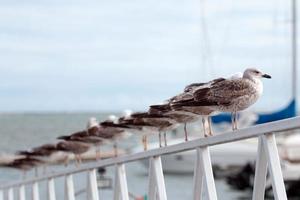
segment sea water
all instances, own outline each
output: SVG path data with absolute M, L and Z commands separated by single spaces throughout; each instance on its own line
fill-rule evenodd
M 1 152 L 9 153 L 13 153 L 19 150 L 25 150 L 35 146 L 41 145 L 47 143 L 57 142 L 56 138 L 57 136 L 70 134 L 77 131 L 82 130 L 86 127 L 86 123 L 89 117 L 97 117 L 100 121 L 108 117 L 108 113 L 54 113 L 50 114 L 0 114 L 0 148 Z M 172 174 L 165 174 L 165 179 L 167 194 L 170 199 L 175 200 L 192 199 L 193 189 L 193 174 L 180 175 Z M 147 194 L 148 183 L 147 168 L 140 162 L 126 163 L 126 169 L 128 182 L 129 192 L 137 196 L 142 196 Z M 238 192 L 234 191 L 222 180 L 216 180 L 216 184 L 218 195 L 223 200 L 230 200 L 244 198 L 249 200 L 252 192 Z M 20 171 L 12 169 L 0 168 L 0 179 L 1 183 L 22 179 Z M 86 187 L 86 173 L 74 174 L 75 191 L 80 191 Z M 141 144 L 137 137 L 133 137 L 120 143 L 120 147 L 127 149 L 134 148 Z M 58 199 L 63 199 L 64 182 L 63 177 L 56 179 L 56 190 Z M 112 199 L 113 191 L 108 189 L 98 191 L 101 199 Z M 114 167 L 107 167 L 106 177 L 114 178 Z M 40 186 L 40 194 L 42 198 L 46 195 L 46 185 L 43 181 Z M 64 166 L 58 167 L 51 167 L 47 170 L 50 173 L 64 168 Z M 86 199 L 86 194 L 82 193 L 75 199 Z M 26 192 L 29 196 L 31 192 L 31 187 L 26 187 Z M 28 173 L 28 177 L 33 176 L 33 173 Z M 107 147 L 109 150 L 111 147 Z

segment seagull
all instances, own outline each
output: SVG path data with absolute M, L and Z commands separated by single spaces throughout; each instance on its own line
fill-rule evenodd
M 155 127 L 149 123 L 147 123 L 137 118 L 132 117 L 132 114 L 137 114 L 135 113 L 131 113 L 119 118 L 118 123 L 127 127 L 126 130 L 129 130 L 127 131 L 137 135 L 142 135 L 142 143 L 145 151 L 148 149 L 147 144 L 147 135 L 150 134 L 156 134 L 157 132 Z
M 254 104 L 259 98 L 263 92 L 263 84 L 261 80 L 263 78 L 271 79 L 271 76 L 260 71 L 254 68 L 248 68 L 243 72 L 243 77 L 239 78 L 231 79 L 226 79 L 211 85 L 210 87 L 199 88 L 193 91 L 193 95 L 197 106 L 210 108 L 213 110 L 221 112 L 230 112 L 232 115 L 232 129 L 235 130 L 237 129 L 237 112 L 244 110 Z
M 160 114 L 150 114 L 147 112 L 139 112 L 141 113 L 136 113 L 132 114 L 132 117 L 135 118 L 140 121 L 146 123 L 150 125 L 150 127 L 146 127 L 146 129 L 150 129 L 152 131 L 157 131 L 159 134 L 159 146 L 162 147 L 161 140 L 161 132 L 164 132 L 164 142 L 165 146 L 167 146 L 166 133 L 166 131 L 171 130 L 172 130 L 174 125 L 177 125 L 176 121 L 168 117 L 164 116 Z
M 58 151 L 56 147 L 56 144 L 45 144 L 34 148 L 30 150 L 24 151 L 20 151 L 16 153 L 19 155 L 21 155 L 29 157 L 34 158 L 41 160 L 46 164 L 54 164 L 58 163 L 67 159 L 68 156 L 69 155 L 61 151 Z
M 214 135 L 213 134 L 211 122 L 211 118 L 210 116 L 215 114 L 218 112 L 215 110 L 208 106 L 203 106 L 199 105 L 199 103 L 195 101 L 194 96 L 194 92 L 203 89 L 210 88 L 217 84 L 221 84 L 223 81 L 227 80 L 226 78 L 220 77 L 221 78 L 214 79 L 208 82 L 202 83 L 194 83 L 189 85 L 185 87 L 184 92 L 171 98 L 171 99 L 167 100 L 170 104 L 173 110 L 177 111 L 181 113 L 190 115 L 194 117 L 196 122 L 198 118 L 202 118 L 202 121 L 204 133 L 205 137 Z M 229 77 L 228 80 L 232 80 L 241 78 L 243 73 L 239 72 L 234 74 Z M 207 132 L 206 127 L 206 123 L 208 123 L 208 127 L 209 129 Z
M 114 122 L 111 117 L 111 119 L 104 121 L 100 123 L 100 127 L 97 136 L 107 141 L 111 141 L 113 144 L 114 151 L 115 157 L 118 156 L 118 152 L 117 141 L 129 137 L 130 135 L 126 130 L 127 126 L 120 124 Z
M 73 133 L 70 135 L 68 136 L 79 137 L 96 136 L 97 136 L 98 132 L 100 128 L 100 127 L 96 119 L 96 118 L 91 117 L 93 118 L 91 118 L 89 119 L 87 125 L 86 130 L 84 130 Z M 61 137 L 63 137 L 62 135 Z
M 87 129 L 83 131 L 77 132 L 70 135 L 65 136 L 61 136 L 56 139 L 59 139 L 67 141 L 74 141 L 91 144 L 92 145 L 96 147 L 96 160 L 99 160 L 101 156 L 100 155 L 100 145 L 107 143 L 107 142 L 105 139 L 101 138 L 98 136 L 99 134 L 100 127 L 96 119 L 97 118 L 90 118 L 87 124 Z
M 219 82 L 221 82 L 225 80 L 225 78 L 220 78 L 204 83 L 194 83 L 189 85 L 185 87 L 184 92 L 181 93 L 167 100 L 169 103 L 172 109 L 173 110 L 179 113 L 188 115 L 192 117 L 193 117 L 193 121 L 196 121 L 202 118 L 202 121 L 204 133 L 205 137 L 206 137 L 213 134 L 212 131 L 211 121 L 209 116 L 215 113 L 215 110 L 212 109 L 208 107 L 203 106 L 199 107 L 196 103 L 194 99 L 194 92 L 202 88 L 207 88 L 211 87 Z M 206 121 L 207 121 L 209 129 L 208 133 L 207 134 L 206 125 Z
M 81 142 L 83 143 L 90 144 L 96 147 L 96 160 L 99 160 L 101 156 L 100 153 L 100 145 L 104 144 L 105 142 L 105 140 L 99 137 L 93 136 L 87 136 L 83 137 L 75 136 L 69 135 L 71 136 L 61 136 L 57 138 L 62 140 L 69 141 Z
M 75 141 L 62 141 L 58 143 L 56 147 L 57 149 L 58 150 L 70 153 L 73 153 L 75 156 L 76 165 L 80 164 L 82 161 L 81 155 L 86 152 L 91 148 L 91 145 L 86 143 Z
M 185 140 L 186 141 L 188 141 L 187 128 L 187 123 L 189 123 L 197 121 L 199 117 L 195 115 L 193 115 L 189 113 L 172 110 L 170 103 L 166 102 L 168 103 L 159 104 L 155 105 L 151 105 L 148 112 L 151 114 L 160 114 L 169 117 L 173 119 L 178 123 L 182 123 L 184 124 Z
M 43 163 L 43 161 L 33 158 L 28 157 L 25 157 L 21 158 L 17 158 L 7 163 L 2 163 L 0 166 L 5 167 L 13 168 L 18 169 L 23 171 L 23 180 L 24 178 L 25 180 L 27 171 L 32 170 L 30 169 L 35 168 L 39 165 Z M 37 176 L 37 173 L 36 174 Z
M 11 163 L 12 162 L 17 159 L 25 158 L 27 156 L 21 155 L 16 154 L 8 153 L 1 152 L 0 155 L 0 166 Z
M 132 122 L 130 122 L 139 125 L 152 132 L 154 131 L 159 133 L 159 146 L 162 147 L 161 142 L 161 132 L 164 132 L 164 140 L 165 146 L 167 146 L 166 133 L 167 131 L 172 130 L 178 126 L 178 123 L 173 119 L 167 116 L 166 116 L 159 114 L 151 114 L 147 112 L 139 112 L 131 114 Z

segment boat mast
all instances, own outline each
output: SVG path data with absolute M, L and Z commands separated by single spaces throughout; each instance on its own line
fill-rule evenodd
M 297 94 L 297 0 L 292 0 L 291 4 L 292 8 L 292 25 L 291 23 L 292 43 L 291 45 L 292 49 L 292 87 L 292 92 L 293 100 L 296 100 Z

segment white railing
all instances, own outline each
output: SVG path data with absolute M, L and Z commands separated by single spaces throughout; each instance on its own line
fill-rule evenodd
M 75 200 L 75 196 L 73 178 L 73 174 L 83 172 L 87 172 L 87 199 L 92 200 L 99 200 L 97 184 L 96 169 L 100 167 L 115 166 L 116 170 L 115 179 L 114 196 L 114 200 L 129 200 L 126 175 L 125 163 L 132 162 L 146 158 L 150 159 L 149 166 L 149 176 L 148 199 L 152 200 L 156 199 L 163 200 L 167 199 L 161 160 L 161 155 L 172 154 L 195 149 L 197 150 L 194 174 L 194 200 L 201 200 L 205 188 L 208 199 L 213 200 L 217 200 L 217 196 L 210 157 L 209 147 L 215 145 L 253 138 L 259 137 L 256 167 L 253 195 L 253 200 L 264 200 L 267 170 L 269 172 L 272 182 L 274 196 L 276 200 L 286 200 L 287 196 L 285 190 L 277 147 L 275 139 L 275 134 L 284 133 L 284 131 L 300 128 L 300 117 L 296 117 L 290 119 L 259 125 L 211 137 L 198 139 L 162 148 L 155 149 L 130 155 L 124 155 L 114 158 L 107 159 L 96 162 L 84 164 L 77 168 L 66 169 L 59 172 L 56 172 L 25 180 L 0 185 L 0 200 L 4 200 L 4 191 L 8 192 L 6 197 L 10 200 L 14 200 L 14 189 L 19 189 L 19 200 L 25 200 L 25 185 L 32 185 L 32 200 L 39 200 L 39 182 L 43 181 L 47 181 L 48 200 L 56 200 L 55 179 L 59 177 L 65 177 L 65 200 Z

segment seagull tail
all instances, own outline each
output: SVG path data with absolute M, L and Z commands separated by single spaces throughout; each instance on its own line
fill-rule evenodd
M 32 152 L 28 151 L 18 151 L 17 153 L 18 155 L 29 156 L 36 155 Z
M 169 103 L 165 104 L 155 105 L 152 105 L 150 106 L 149 111 L 150 114 L 161 114 L 165 112 L 171 111 L 171 107 Z
M 187 99 L 189 100 L 176 101 L 178 102 L 171 103 L 171 108 L 175 110 L 180 109 L 182 107 L 187 106 L 185 107 L 194 106 L 195 102 L 193 99 Z
M 70 139 L 70 136 L 60 136 L 56 138 L 62 140 L 66 140 Z

